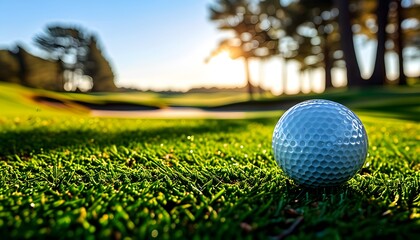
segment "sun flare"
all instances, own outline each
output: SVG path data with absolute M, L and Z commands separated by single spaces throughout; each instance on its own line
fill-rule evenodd
M 217 55 L 212 58 L 209 62 L 210 71 L 210 75 L 213 83 L 217 83 L 218 86 L 231 87 L 235 87 L 240 86 L 245 84 L 245 78 L 243 62 L 240 59 L 236 60 L 231 59 L 227 51 L 222 51 Z

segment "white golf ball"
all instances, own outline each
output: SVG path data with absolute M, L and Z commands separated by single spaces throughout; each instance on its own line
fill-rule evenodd
M 292 107 L 283 114 L 275 127 L 272 139 L 272 146 L 275 159 L 286 175 L 292 179 L 298 184 L 309 187 L 323 187 L 340 185 L 348 180 L 352 177 L 360 170 L 364 163 L 367 156 L 368 140 L 364 126 L 358 117 L 350 110 L 346 107 L 333 101 L 316 99 L 302 102 Z

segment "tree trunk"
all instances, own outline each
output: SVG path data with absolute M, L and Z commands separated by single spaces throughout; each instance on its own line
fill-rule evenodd
M 258 85 L 259 94 L 262 96 L 264 93 L 264 91 L 262 87 L 263 82 L 265 77 L 264 72 L 265 74 L 264 69 L 264 65 L 266 60 L 265 58 L 261 58 L 259 64 L 260 62 L 259 69 L 259 87 Z
M 372 75 L 369 80 L 369 85 L 384 85 L 386 82 L 385 54 L 386 51 L 385 44 L 387 37 L 386 31 L 386 27 L 388 22 L 389 4 L 389 0 L 382 0 L 378 1 L 378 5 L 376 10 L 377 20 L 377 28 L 378 26 L 377 35 L 377 47 L 375 63 L 374 68 Z
M 21 84 L 24 85 L 28 85 L 27 76 L 27 64 L 23 56 L 23 48 L 19 46 L 17 46 L 17 51 L 14 55 L 17 59 L 19 66 L 19 70 L 18 74 L 20 81 Z
M 304 83 L 305 85 L 304 81 L 304 77 L 303 73 L 305 72 L 302 71 L 300 69 L 298 74 L 299 74 L 298 78 L 299 76 L 299 89 L 300 89 L 299 91 L 303 93 L 304 92 L 303 88 L 304 90 Z
M 56 87 L 57 91 L 64 91 L 64 71 L 65 71 L 64 67 L 64 63 L 61 59 L 57 60 L 58 69 L 57 70 L 57 83 L 56 81 L 57 86 Z
M 309 82 L 311 87 L 311 91 L 313 91 L 314 87 L 314 84 L 313 79 L 315 79 L 313 75 L 314 75 L 313 70 L 314 69 L 308 68 L 310 69 L 306 70 L 307 71 L 307 75 L 310 82 Z
M 282 76 L 283 90 L 283 94 L 286 94 L 287 85 L 288 81 L 287 66 L 287 60 L 283 58 L 281 59 L 283 59 L 282 66 Z
M 399 80 L 398 84 L 401 85 L 407 85 L 407 78 L 404 72 L 404 64 L 403 53 L 404 45 L 403 47 L 404 38 L 401 27 L 401 24 L 403 20 L 402 11 L 401 0 L 396 0 L 397 8 L 397 24 L 396 43 L 396 47 L 398 56 L 399 64 Z
M 245 57 L 244 59 L 245 71 L 245 75 L 247 83 L 248 91 L 250 100 L 253 100 L 253 90 L 250 77 L 249 63 L 249 59 Z
M 338 18 L 340 34 L 341 38 L 341 44 L 344 56 L 344 59 L 346 63 L 347 72 L 347 76 L 348 86 L 352 87 L 353 86 L 358 86 L 363 85 L 363 81 L 361 75 L 355 52 L 351 22 L 349 7 L 349 0 L 334 0 L 334 5 L 338 8 L 339 12 Z
M 330 56 L 330 49 L 327 42 L 325 40 L 323 48 L 324 56 L 324 60 L 325 78 L 325 89 L 328 89 L 333 88 L 332 81 L 331 71 L 332 69 L 332 62 Z M 327 39 L 327 37 L 325 34 L 324 39 Z

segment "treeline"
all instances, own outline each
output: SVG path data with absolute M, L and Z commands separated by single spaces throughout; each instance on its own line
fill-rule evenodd
M 56 91 L 92 91 L 96 92 L 113 91 L 118 90 L 114 82 L 115 76 L 109 62 L 105 57 L 98 43 L 98 38 L 95 34 L 91 33 L 80 27 L 58 25 L 54 24 L 46 27 L 45 32 L 34 37 L 34 43 L 44 53 L 45 57 L 36 56 L 30 53 L 19 45 L 9 50 L 8 49 L 0 50 L 0 81 L 18 83 L 26 86 Z
M 299 61 L 301 72 L 309 71 L 319 68 L 325 69 L 325 85 L 327 89 L 333 86 L 331 72 L 333 68 L 347 69 L 347 86 L 383 85 L 388 83 L 386 74 L 385 61 L 385 52 L 394 52 L 398 57 L 398 65 L 399 73 L 398 84 L 407 86 L 407 78 L 404 72 L 404 62 L 420 58 L 420 5 L 418 1 L 404 0 L 301 0 L 292 1 L 271 0 L 215 0 L 213 4 L 209 7 L 210 19 L 215 22 L 220 30 L 233 32 L 233 36 L 221 41 L 218 48 L 213 51 L 212 56 L 217 54 L 221 51 L 227 51 L 233 59 L 242 58 L 245 63 L 245 69 L 250 93 L 252 98 L 252 91 L 248 63 L 250 59 L 256 59 L 263 60 L 274 57 L 280 57 L 286 63 L 291 60 Z M 378 42 L 372 76 L 368 79 L 363 79 L 357 60 L 353 38 L 357 34 L 367 41 L 374 39 Z

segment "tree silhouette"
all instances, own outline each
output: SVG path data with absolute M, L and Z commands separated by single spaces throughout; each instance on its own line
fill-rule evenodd
M 374 70 L 370 78 L 369 83 L 372 85 L 384 85 L 386 81 L 385 56 L 385 52 L 386 50 L 385 45 L 387 38 L 386 28 L 388 24 L 388 20 L 389 6 L 390 0 L 379 0 L 377 6 L 376 12 L 377 18 L 377 47 L 375 61 Z
M 393 43 L 394 41 L 395 50 L 398 56 L 399 79 L 398 84 L 401 85 L 407 85 L 407 78 L 404 71 L 404 61 L 403 57 L 404 39 L 402 27 L 403 15 L 403 8 L 401 2 L 401 0 L 392 0 L 391 3 L 392 7 L 390 9 L 391 22 L 392 22 L 396 29 L 392 35 Z
M 402 7 L 403 1 L 399 0 L 387 0 L 383 1 L 373 0 L 362 1 L 358 0 L 353 3 L 354 24 L 357 28 L 356 34 L 361 34 L 365 36 L 369 39 L 373 39 L 377 40 L 377 46 L 374 69 L 371 77 L 366 83 L 370 85 L 382 85 L 386 83 L 386 77 L 385 54 L 388 51 L 394 51 L 398 57 L 399 79 L 399 85 L 407 85 L 406 77 L 404 71 L 404 63 L 403 48 L 410 47 L 415 50 L 409 52 L 417 55 L 419 50 L 418 35 L 418 24 L 403 28 L 403 22 L 407 20 L 406 22 L 412 21 L 417 22 L 420 20 L 420 4 L 415 4 L 411 1 L 404 1 L 406 6 Z
M 344 60 L 346 64 L 347 72 L 346 70 L 347 76 L 348 86 L 358 86 L 363 85 L 363 81 L 358 63 L 356 56 L 354 43 L 353 38 L 352 25 L 351 21 L 352 21 L 350 13 L 349 4 L 349 0 L 334 0 L 334 3 L 337 8 L 339 12 L 338 19 L 339 27 L 340 31 L 341 45 L 342 51 L 343 49 Z
M 222 51 L 230 52 L 228 53 L 232 59 L 242 58 L 244 61 L 246 81 L 249 95 L 252 100 L 253 96 L 253 86 L 251 83 L 249 68 L 249 60 L 252 58 L 265 58 L 278 53 L 278 39 L 272 36 L 273 33 L 269 31 L 271 22 L 266 18 L 269 16 L 259 16 L 258 14 L 260 11 L 258 4 L 245 0 L 218 0 L 215 4 L 210 7 L 210 19 L 218 24 L 218 28 L 222 30 L 231 30 L 235 35 L 229 39 L 222 40 L 216 50 L 212 51 L 212 57 Z
M 283 92 L 287 87 L 287 59 L 284 53 L 280 47 L 280 44 L 286 34 L 284 28 L 289 22 L 285 18 L 285 9 L 281 3 L 281 1 L 275 0 L 261 0 L 259 3 L 259 7 L 260 11 L 259 16 L 263 16 L 265 20 L 269 22 L 269 28 L 266 30 L 272 39 L 275 44 L 274 47 L 275 49 L 271 51 L 269 55 L 264 58 L 264 60 L 271 57 L 279 57 L 281 61 L 281 69 L 282 77 L 280 78 L 283 82 Z
M 80 27 L 55 25 L 48 25 L 44 33 L 37 35 L 34 39 L 35 44 L 40 48 L 46 52 L 51 59 L 57 60 L 60 64 L 62 72 L 63 85 L 69 90 L 76 90 L 79 86 L 81 79 L 85 79 L 85 75 L 89 76 L 96 81 L 96 86 L 91 90 L 99 90 L 99 89 L 112 91 L 116 89 L 115 85 L 110 83 L 114 81 L 114 73 L 110 74 L 111 68 L 104 67 L 104 62 L 108 62 L 104 58 L 101 51 L 98 47 L 97 42 L 97 38 L 93 36 L 93 34 Z M 107 82 L 103 87 L 99 87 L 99 84 Z M 103 80 L 106 75 L 108 79 L 105 81 Z M 100 73 L 97 71 L 104 71 L 104 73 Z M 98 76 L 100 76 L 101 81 L 98 80 Z
M 58 61 L 62 67 L 63 85 L 69 84 L 74 85 L 76 72 L 80 72 L 83 67 L 86 54 L 88 50 L 87 48 L 88 44 L 88 37 L 84 30 L 74 27 L 68 27 L 56 25 L 50 25 L 45 29 L 45 33 L 36 36 L 34 39 L 35 44 L 43 50 L 48 53 L 50 58 Z M 65 74 L 67 70 L 67 74 Z
M 420 3 L 409 3 L 406 7 L 402 7 L 403 1 L 399 0 L 394 0 L 392 1 L 394 8 L 389 10 L 393 10 L 393 14 L 394 20 L 396 26 L 396 30 L 393 35 L 395 44 L 395 48 L 398 55 L 399 69 L 399 85 L 407 85 L 407 78 L 404 72 L 404 66 L 403 49 L 406 47 L 413 47 L 418 56 L 419 55 L 420 45 L 420 37 L 419 25 L 404 29 L 403 28 L 403 21 L 407 20 L 408 21 L 416 19 L 420 23 Z
M 57 75 L 58 70 L 60 69 L 59 64 L 55 61 L 50 61 L 33 55 L 28 52 L 19 44 L 13 50 L 8 52 L 8 55 L 12 58 L 8 58 L 9 66 L 6 65 L 4 69 L 1 67 L 2 76 L 5 73 L 9 72 L 9 74 L 15 72 L 14 76 L 10 74 L 8 77 L 14 82 L 27 86 L 37 88 L 47 89 L 52 90 L 62 90 L 63 85 L 58 86 L 56 81 Z
M 113 91 L 117 89 L 114 83 L 114 74 L 110 65 L 103 55 L 98 45 L 97 38 L 94 36 L 92 36 L 89 42 L 89 49 L 88 53 L 86 57 L 86 61 L 84 73 L 92 78 L 93 84 L 92 91 L 96 92 L 109 91 Z
M 18 75 L 23 85 L 27 85 L 27 71 L 27 65 L 24 58 L 24 54 L 26 53 L 21 46 L 18 45 L 16 48 L 16 52 L 14 55 L 16 58 L 18 62 L 19 66 Z
M 325 69 L 326 88 L 332 87 L 331 69 L 335 67 L 346 68 L 348 86 L 381 85 L 386 84 L 386 76 L 385 55 L 386 51 L 393 51 L 398 54 L 400 78 L 399 76 L 399 85 L 406 85 L 407 81 L 404 72 L 404 63 L 403 48 L 409 48 L 414 50 L 404 52 L 406 58 L 419 58 L 420 47 L 419 40 L 420 4 L 410 0 L 322 0 L 318 1 L 306 0 L 289 1 L 267 0 L 254 1 L 250 0 L 217 0 L 215 5 L 210 8 L 211 20 L 216 21 L 220 30 L 229 30 L 234 33 L 234 36 L 221 42 L 216 52 L 223 48 L 233 52 L 233 56 L 245 58 L 245 65 L 250 58 L 265 59 L 279 54 L 285 61 L 294 60 L 299 61 L 301 72 L 321 67 Z M 372 76 L 366 82 L 362 77 L 355 50 L 355 44 L 353 39 L 354 35 L 364 35 L 366 40 L 376 39 L 378 43 Z M 274 49 L 264 48 L 266 43 L 275 45 Z
M 325 88 L 333 88 L 331 72 L 336 62 L 341 59 L 340 54 L 334 54 L 340 50 L 339 42 L 340 38 L 338 31 L 338 26 L 336 19 L 338 14 L 336 9 L 333 9 L 333 5 L 331 0 L 313 1 L 303 0 L 301 1 L 292 3 L 284 10 L 288 19 L 289 23 L 285 28 L 287 36 L 293 39 L 296 44 L 295 48 L 291 49 L 291 55 L 293 59 L 297 60 L 300 64 L 301 71 L 313 69 L 321 67 L 325 69 Z
M 16 83 L 20 83 L 21 81 L 19 74 L 20 70 L 20 64 L 16 56 L 13 51 L 7 50 L 1 50 L 0 48 L 0 81 L 6 81 Z
M 399 22 L 400 29 L 404 32 L 399 36 L 403 36 L 402 42 L 400 50 L 402 55 L 402 48 L 408 48 L 411 50 L 406 52 L 406 58 L 411 59 L 420 59 L 420 2 L 416 1 L 408 1 L 408 2 L 401 11 L 399 15 L 401 18 Z M 409 22 L 412 24 L 407 24 L 404 29 L 402 26 L 402 22 Z M 398 1 L 401 8 L 402 2 Z M 419 79 L 420 79 L 420 76 L 415 76 Z M 399 69 L 403 68 L 401 65 Z M 402 82 L 401 84 L 407 84 Z

